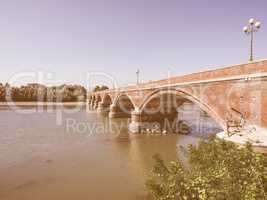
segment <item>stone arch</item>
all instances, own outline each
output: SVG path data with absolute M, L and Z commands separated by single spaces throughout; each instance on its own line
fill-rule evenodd
M 184 90 L 175 88 L 168 88 L 164 89 L 159 89 L 152 92 L 147 96 L 141 104 L 138 110 L 139 110 L 140 115 L 142 116 L 146 108 L 149 104 L 149 102 L 158 96 L 165 94 L 168 94 L 173 95 L 181 100 L 181 105 L 185 102 L 191 102 L 196 105 L 202 110 L 206 113 L 223 129 L 227 128 L 226 127 L 226 125 L 224 119 L 217 114 L 211 107 L 211 106 L 202 101 L 198 98 L 192 94 Z M 175 102 L 177 103 L 175 104 L 179 106 L 179 102 Z
M 109 107 L 113 102 L 112 103 L 112 99 L 111 95 L 107 94 L 104 94 L 103 98 L 102 103 L 104 107 Z
M 132 100 L 130 96 L 125 93 L 121 93 L 115 98 L 113 104 L 112 103 L 110 114 L 109 113 L 110 118 L 126 118 L 124 117 L 130 118 L 132 112 L 135 108 L 134 102 Z
M 117 105 L 119 101 L 119 100 L 124 99 L 128 99 L 130 101 L 134 108 L 136 107 L 135 104 L 135 103 L 131 96 L 124 92 L 123 92 L 119 94 L 115 97 L 113 104 L 113 105 Z
M 108 94 L 104 94 L 102 100 L 100 104 L 99 102 L 98 109 L 97 107 L 99 113 L 106 115 L 110 110 L 110 106 L 112 105 L 112 97 Z

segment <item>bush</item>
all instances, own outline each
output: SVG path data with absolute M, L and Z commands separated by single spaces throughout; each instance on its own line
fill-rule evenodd
M 95 88 L 93 90 L 93 92 L 103 91 L 104 90 L 108 90 L 109 88 L 107 86 L 103 85 L 99 85 L 95 86 Z
M 153 168 L 151 177 L 147 180 L 146 185 L 149 190 L 155 199 L 160 200 L 244 200 L 267 200 L 267 178 L 265 170 L 266 164 L 266 158 L 259 154 L 253 152 L 251 145 L 249 144 L 242 148 L 232 143 L 221 140 L 216 140 L 215 139 L 208 141 L 201 141 L 197 147 L 191 146 L 188 148 L 189 154 L 189 160 L 190 166 L 188 170 L 184 168 L 180 161 L 173 161 L 167 167 L 159 155 L 154 156 L 155 164 Z

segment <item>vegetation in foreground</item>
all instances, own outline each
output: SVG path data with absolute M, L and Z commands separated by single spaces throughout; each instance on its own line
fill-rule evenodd
M 153 168 L 151 177 L 147 181 L 146 186 L 156 200 L 162 200 L 267 200 L 267 186 L 266 163 L 266 159 L 264 156 L 254 152 L 251 145 L 249 144 L 241 148 L 231 142 L 227 142 L 222 140 L 213 139 L 208 141 L 201 141 L 197 147 L 191 146 L 188 148 L 189 156 L 190 169 L 185 169 L 182 165 L 180 161 L 174 161 L 166 165 L 159 155 L 154 156 L 155 164 Z

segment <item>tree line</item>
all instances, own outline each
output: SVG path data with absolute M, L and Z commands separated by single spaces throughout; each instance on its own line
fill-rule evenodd
M 12 101 L 17 102 L 82 102 L 86 101 L 86 94 L 87 94 L 86 90 L 83 86 L 77 85 L 68 85 L 64 84 L 59 86 L 48 86 L 50 87 L 43 85 L 34 83 L 25 85 L 19 87 L 11 86 L 8 83 L 4 84 L 0 83 L 0 102 L 8 102 Z

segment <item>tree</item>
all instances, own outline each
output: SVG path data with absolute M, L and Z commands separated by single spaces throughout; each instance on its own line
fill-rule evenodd
M 95 88 L 93 90 L 94 92 L 101 91 L 109 89 L 107 86 L 103 85 L 99 85 L 95 86 Z
M 87 92 L 85 88 L 81 86 L 77 85 L 67 85 L 55 86 L 47 87 L 43 85 L 35 83 L 34 83 L 24 86 L 16 87 L 12 87 L 8 84 L 4 85 L 0 83 L 0 102 L 10 101 L 19 102 L 37 102 L 35 101 L 44 102 L 85 102 L 86 100 L 86 94 Z
M 267 194 L 266 158 L 262 155 L 256 153 L 252 150 L 252 146 L 249 144 L 242 148 L 233 143 L 215 139 L 208 141 L 201 141 L 197 147 L 191 146 L 188 149 L 190 166 L 188 170 L 184 168 L 180 161 L 173 161 L 167 167 L 159 155 L 153 156 L 156 162 L 152 171 L 152 175 L 146 184 L 147 187 L 153 195 L 154 199 L 161 200 L 165 199 L 168 200 L 267 200 Z

